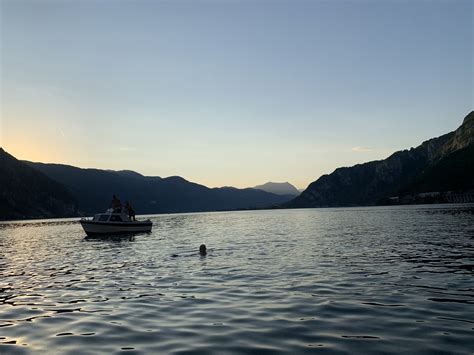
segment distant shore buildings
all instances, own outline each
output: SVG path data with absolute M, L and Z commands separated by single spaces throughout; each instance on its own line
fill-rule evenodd
M 394 196 L 389 198 L 389 204 L 422 204 L 445 203 L 474 203 L 474 189 L 469 191 L 461 192 L 450 191 L 442 192 L 427 192 L 415 194 L 400 196 Z

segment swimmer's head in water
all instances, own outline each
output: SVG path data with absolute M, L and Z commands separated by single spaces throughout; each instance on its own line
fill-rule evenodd
M 199 248 L 199 252 L 201 255 L 205 255 L 207 254 L 207 250 L 206 245 L 202 244 L 201 244 Z

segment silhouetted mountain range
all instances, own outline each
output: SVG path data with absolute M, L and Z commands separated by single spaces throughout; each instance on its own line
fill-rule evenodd
M 397 195 L 397 200 L 403 201 L 405 196 L 419 194 L 425 192 L 440 192 L 451 191 L 464 192 L 474 188 L 474 112 L 471 112 L 464 120 L 462 125 L 455 131 L 427 141 L 416 148 L 397 152 L 384 160 L 374 161 L 345 168 L 338 168 L 332 174 L 322 176 L 314 182 L 298 197 L 282 206 L 291 208 L 308 207 L 326 207 L 371 205 L 387 203 L 396 199 L 389 199 Z
M 300 194 L 300 193 L 296 187 L 291 184 L 287 182 L 279 183 L 271 182 L 267 182 L 267 183 L 253 187 L 253 188 L 280 195 L 291 195 L 296 196 Z
M 18 160 L 0 148 L 0 220 L 32 218 L 66 217 L 77 215 L 77 202 L 70 192 L 63 186 L 39 171 Z
M 288 201 L 294 196 L 282 196 L 255 189 L 239 189 L 230 187 L 212 188 L 190 182 L 178 176 L 164 178 L 144 176 L 136 172 L 127 170 L 117 171 L 94 169 L 84 169 L 66 165 L 24 162 L 30 167 L 42 172 L 50 178 L 65 186 L 78 201 L 78 207 L 81 212 L 87 214 L 101 212 L 107 208 L 113 194 L 117 194 L 123 203 L 128 199 L 138 214 L 213 211 L 260 208 L 280 204 Z
M 38 163 L 19 161 L 0 148 L 0 219 L 12 219 L 62 217 L 101 212 L 107 208 L 113 194 L 117 194 L 123 201 L 129 200 L 137 212 L 142 214 L 230 210 L 274 207 L 278 206 L 291 208 L 310 207 L 362 206 L 380 204 L 421 202 L 416 198 L 426 192 L 430 196 L 449 191 L 462 194 L 460 201 L 464 201 L 465 192 L 474 191 L 474 112 L 471 112 L 456 131 L 428 140 L 417 147 L 395 153 L 386 159 L 337 169 L 331 174 L 322 176 L 294 199 L 297 190 L 288 183 L 269 183 L 252 188 L 238 189 L 230 187 L 212 188 L 190 182 L 178 176 L 164 178 L 144 176 L 136 172 L 128 170 L 117 171 L 94 169 L 83 169 L 67 165 Z M 441 201 L 436 197 L 432 202 Z

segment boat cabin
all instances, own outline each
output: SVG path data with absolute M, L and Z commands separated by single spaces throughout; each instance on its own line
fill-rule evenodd
M 103 213 L 94 215 L 92 221 L 101 222 L 130 222 L 130 219 L 126 213 L 115 213 L 110 209 Z

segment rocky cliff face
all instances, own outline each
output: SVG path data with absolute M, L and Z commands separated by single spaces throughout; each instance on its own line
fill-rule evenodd
M 416 194 L 428 192 L 447 192 L 462 193 L 467 191 L 474 190 L 474 143 L 469 145 L 444 156 L 426 169 L 408 184 L 399 191 L 398 196 L 405 198 L 416 198 Z
M 463 149 L 473 144 L 474 144 L 474 111 L 465 117 L 462 125 L 457 129 L 449 140 L 442 148 L 440 152 L 440 159 L 446 156 L 455 151 Z
M 383 201 L 391 196 L 397 195 L 420 178 L 424 176 L 429 168 L 439 164 L 440 160 L 444 161 L 443 166 L 452 166 L 444 160 L 451 159 L 451 154 L 471 146 L 474 140 L 474 115 L 472 111 L 464 120 L 463 125 L 455 131 L 437 138 L 430 139 L 416 148 L 397 152 L 384 160 L 365 163 L 348 168 L 339 168 L 329 175 L 325 175 L 309 185 L 307 189 L 299 196 L 285 205 L 285 207 L 295 208 L 300 207 L 326 207 L 374 205 Z M 461 156 L 464 160 L 472 158 L 469 154 L 470 149 Z M 458 170 L 464 170 L 459 165 L 460 158 L 456 158 Z M 447 189 L 450 185 L 448 181 L 443 185 Z M 419 182 L 417 186 L 424 185 Z M 429 175 L 433 180 L 433 174 Z
M 0 220 L 5 220 L 29 218 L 38 218 L 65 217 L 77 215 L 77 202 L 64 186 L 18 160 L 0 148 Z

